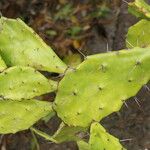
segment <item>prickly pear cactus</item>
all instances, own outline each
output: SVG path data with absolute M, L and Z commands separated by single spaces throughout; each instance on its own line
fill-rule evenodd
M 24 130 L 29 128 L 31 126 L 37 121 L 43 117 L 47 115 L 51 112 L 53 112 L 52 110 L 51 103 L 42 101 L 34 100 L 24 100 L 20 102 L 18 101 L 4 100 L 3 102 L 1 99 L 0 104 L 0 134 L 15 133 L 18 131 Z
M 38 35 L 20 19 L 9 19 L 2 17 L 1 16 L 0 21 L 0 53 L 6 64 L 9 66 L 21 65 L 34 67 L 38 70 L 40 70 L 52 72 L 62 73 L 66 70 L 66 66 L 58 57 L 52 50 L 50 47 L 48 47 Z
M 32 98 L 36 96 L 39 96 L 46 93 L 51 92 L 55 90 L 57 85 L 55 81 L 49 80 L 42 75 L 42 74 L 30 67 L 23 67 L 15 66 L 7 69 L 1 73 L 0 74 L 0 98 L 3 99 L 8 99 L 17 100 L 28 99 Z
M 0 57 L 0 71 L 1 73 L 4 69 L 8 68 L 7 67 L 1 56 Z
M 139 21 L 137 24 L 136 24 L 130 27 L 127 34 L 126 45 L 128 48 L 139 47 L 149 47 L 150 45 L 150 21 L 144 20 Z
M 53 106 L 57 113 L 60 118 L 68 125 L 86 127 L 90 125 L 93 120 L 98 121 L 110 114 L 119 110 L 125 101 L 129 98 L 136 95 L 140 88 L 149 81 L 150 77 L 150 48 L 136 48 L 129 50 L 125 50 L 108 53 L 94 55 L 92 56 L 88 56 L 86 60 L 77 67 L 76 69 L 68 71 L 63 79 L 59 82 L 58 92 Z
M 141 18 L 150 19 L 150 8 L 149 4 L 148 4 L 143 0 L 135 0 L 135 1 L 128 4 L 128 10 L 129 12 L 137 17 Z

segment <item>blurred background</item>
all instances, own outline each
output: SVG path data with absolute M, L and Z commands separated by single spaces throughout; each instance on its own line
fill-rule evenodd
M 68 64 L 74 66 L 78 65 L 83 60 L 84 56 L 99 53 L 122 49 L 125 49 L 125 37 L 129 27 L 138 21 L 135 17 L 129 14 L 127 10 L 127 3 L 132 1 L 130 0 L 122 1 L 124 0 L 0 0 L 0 11 L 2 16 L 13 18 L 20 18 L 36 31 L 43 39 L 47 44 L 51 46 L 61 59 Z M 127 102 L 127 106 L 123 106 L 120 112 L 114 113 L 102 120 L 102 123 L 110 133 L 119 138 L 124 146 L 129 150 L 150 150 L 150 100 L 149 102 L 150 90 L 147 88 L 142 88 L 136 97 L 137 97 L 140 102 L 140 107 L 135 100 L 131 99 Z M 36 140 L 30 131 L 25 131 L 12 135 L 0 135 L 0 144 L 1 150 L 52 150 L 78 150 L 76 143 L 72 142 L 64 143 L 58 145 L 51 142 L 48 142 L 37 136 Z M 60 123 L 59 118 L 53 117 L 52 119 L 46 122 L 42 121 L 36 124 L 37 127 L 51 135 L 55 132 Z M 53 94 L 49 95 L 44 96 L 50 101 L 54 98 Z

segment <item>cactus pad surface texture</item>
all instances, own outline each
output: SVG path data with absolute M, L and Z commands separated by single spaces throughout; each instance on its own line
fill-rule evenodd
M 66 70 L 66 65 L 62 62 L 49 46 L 47 46 L 41 38 L 29 27 L 20 19 L 9 19 L 2 17 L 0 19 L 0 53 L 6 64 L 9 66 L 21 65 L 34 67 L 38 70 L 40 70 L 52 72 L 62 73 Z
M 68 125 L 85 127 L 89 126 L 91 122 L 95 121 L 99 121 L 108 115 L 119 110 L 125 101 L 129 98 L 136 95 L 140 88 L 149 81 L 150 77 L 150 48 L 137 48 L 132 49 L 128 50 L 124 50 L 113 52 L 88 56 L 86 60 L 81 63 L 76 69 L 70 70 L 66 73 L 65 77 L 60 81 L 56 98 L 53 106 L 57 113 L 60 118 Z
M 37 121 L 43 117 L 47 115 L 51 112 L 53 112 L 52 110 L 51 103 L 43 101 L 33 100 L 14 101 L 10 100 L 1 100 L 0 103 L 0 134 L 15 133 L 18 131 L 24 130 L 29 128 L 31 126 Z
M 0 74 L 0 93 L 1 99 L 8 99 L 17 100 L 28 99 L 32 98 L 36 96 L 40 96 L 42 94 L 48 93 L 53 91 L 56 89 L 56 85 L 55 81 L 49 80 L 42 75 L 41 73 L 30 67 L 27 67 L 15 66 L 7 69 L 1 73 Z
M 8 68 L 7 67 L 1 56 L 0 57 L 0 71 L 1 73 L 4 69 Z
M 150 21 L 144 20 L 144 19 L 140 21 L 134 25 L 129 28 L 127 35 L 126 44 L 128 48 L 139 47 L 149 47 L 150 45 L 150 30 L 148 30 L 150 27 Z

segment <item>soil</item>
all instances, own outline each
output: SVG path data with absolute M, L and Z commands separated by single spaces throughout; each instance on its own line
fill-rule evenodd
M 55 14 L 56 9 L 58 3 L 63 3 L 68 0 L 57 1 L 53 0 L 42 0 L 44 1 L 36 0 L 0 0 L 0 10 L 3 16 L 14 18 L 19 17 L 23 18 L 26 23 L 27 23 L 36 30 L 46 42 L 54 48 L 56 53 L 62 58 L 71 53 L 80 53 L 75 49 L 79 43 L 80 50 L 84 55 L 88 55 L 92 54 L 99 53 L 116 50 L 123 49 L 125 48 L 125 39 L 127 31 L 130 26 L 134 24 L 138 21 L 135 17 L 129 14 L 127 10 L 127 3 L 123 1 L 116 0 L 112 1 L 110 0 L 106 0 L 109 6 L 111 1 L 110 12 L 105 18 L 99 19 L 93 19 L 83 23 L 85 25 L 90 25 L 90 29 L 86 30 L 85 37 L 81 38 L 75 46 L 74 41 L 72 37 L 65 36 L 65 33 L 61 33 L 62 28 L 58 24 L 54 24 L 48 17 L 50 13 Z M 146 150 L 150 149 L 150 103 L 149 99 L 150 93 L 149 84 L 145 85 L 136 96 L 139 101 L 140 105 L 135 101 L 135 97 L 128 100 L 126 106 L 125 104 L 118 113 L 114 113 L 105 118 L 101 122 L 110 133 L 115 136 L 121 139 L 121 143 L 129 150 Z M 2 150 L 21 150 L 38 149 L 34 147 L 32 140 L 33 140 L 30 130 L 15 134 L 3 135 L 0 136 L 0 145 Z M 54 143 L 45 141 L 42 137 L 38 137 L 39 148 L 42 150 L 78 150 L 77 146 L 75 142 L 70 142 L 59 144 L 54 144 Z M 55 117 L 46 123 L 42 122 L 37 123 L 37 127 L 46 132 L 50 134 L 54 133 L 60 123 L 59 118 Z M 50 28 L 51 29 L 55 29 L 58 31 L 56 36 L 52 37 L 48 37 L 45 31 Z M 86 0 L 82 1 L 78 0 L 74 5 L 75 8 L 79 4 L 83 4 L 80 6 L 86 6 L 90 0 Z M 63 21 L 64 24 L 70 27 L 71 23 L 67 21 Z M 96 7 L 97 1 L 95 0 L 92 8 Z M 51 100 L 52 95 L 48 100 Z

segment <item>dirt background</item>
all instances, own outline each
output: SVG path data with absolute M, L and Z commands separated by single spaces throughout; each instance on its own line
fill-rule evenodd
M 54 48 L 55 52 L 63 59 L 73 63 L 73 59 L 75 63 L 87 55 L 121 49 L 125 48 L 125 37 L 129 27 L 138 21 L 134 16 L 128 14 L 127 7 L 127 1 L 113 0 L 78 0 L 74 1 L 60 0 L 0 0 L 0 10 L 2 15 L 7 17 L 14 18 L 20 17 L 40 35 L 50 46 Z M 102 123 L 110 133 L 119 138 L 124 146 L 129 150 L 150 150 L 150 103 L 149 99 L 150 93 L 149 85 L 143 87 L 136 97 L 140 102 L 140 106 L 138 106 L 137 102 L 132 98 L 127 101 L 127 106 L 124 105 L 119 113 L 114 113 L 102 120 Z M 1 150 L 24 150 L 37 149 L 46 150 L 78 150 L 76 143 L 72 142 L 64 143 L 58 145 L 51 142 L 48 142 L 37 136 L 38 143 L 36 146 L 30 131 L 25 131 L 12 135 L 0 135 L 0 144 Z M 37 123 L 38 128 L 50 134 L 54 133 L 60 123 L 59 118 L 55 117 L 46 123 L 42 122 Z M 48 100 L 52 100 L 54 96 L 53 94 L 46 96 Z M 72 59 L 67 60 L 69 55 Z M 73 57 L 76 53 L 78 57 Z M 85 55 L 81 55 L 82 52 Z

